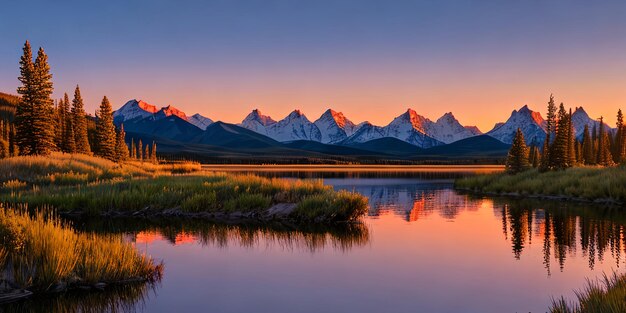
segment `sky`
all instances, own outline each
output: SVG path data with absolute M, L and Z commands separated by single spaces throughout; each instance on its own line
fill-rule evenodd
M 328 108 L 343 112 L 353 122 L 369 121 L 383 126 L 410 108 L 433 120 L 450 111 L 465 125 L 476 125 L 484 131 L 507 119 L 512 111 L 526 104 L 543 114 L 550 94 L 570 107 L 584 106 L 592 118 L 603 117 L 614 125 L 617 108 L 626 108 L 626 2 L 545 1 L 400 1 L 345 0 L 325 1 L 226 0 L 220 1 L 126 0 L 122 1 L 10 1 L 3 3 L 0 15 L 0 91 L 14 93 L 18 85 L 18 63 L 24 41 L 29 40 L 34 48 L 43 47 L 48 55 L 57 99 L 79 84 L 88 110 L 93 113 L 105 94 L 117 109 L 130 99 L 142 99 L 159 107 L 173 105 L 189 114 L 200 113 L 215 120 L 237 123 L 255 108 L 276 119 L 281 119 L 294 109 L 301 109 L 313 122 Z

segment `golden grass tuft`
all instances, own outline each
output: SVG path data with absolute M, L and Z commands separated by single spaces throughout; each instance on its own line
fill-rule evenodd
M 148 279 L 160 275 L 161 267 L 145 256 L 140 254 L 128 243 L 122 242 L 121 237 L 104 236 L 78 233 L 69 226 L 50 214 L 46 215 L 40 211 L 31 216 L 25 209 L 8 209 L 0 206 L 0 241 L 5 251 L 4 262 L 9 268 L 3 267 L 5 272 L 10 274 L 8 279 L 24 288 L 45 291 L 58 283 L 72 283 L 89 284 L 99 282 L 113 283 L 129 279 Z

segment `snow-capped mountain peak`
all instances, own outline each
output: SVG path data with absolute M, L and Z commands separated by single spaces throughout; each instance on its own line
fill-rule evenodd
M 268 135 L 267 127 L 276 124 L 277 122 L 269 116 L 263 115 L 261 111 L 255 108 L 251 113 L 249 113 L 243 121 L 239 124 L 240 126 L 256 132 L 264 135 Z
M 581 107 L 576 107 L 575 111 L 572 114 L 572 122 L 575 132 L 575 136 L 580 140 L 582 140 L 585 125 L 587 125 L 590 132 L 594 131 L 594 126 L 597 130 L 600 124 L 599 120 L 594 119 L 590 117 L 586 111 Z M 606 132 L 611 131 L 611 127 L 610 127 L 605 123 L 603 123 L 603 127 Z
M 192 124 L 203 130 L 207 130 L 205 129 L 214 122 L 212 120 L 197 113 L 188 118 L 188 121 Z
M 152 116 L 158 111 L 156 107 L 145 102 L 141 100 L 132 99 L 124 104 L 120 109 L 116 110 L 113 114 L 114 120 L 122 122 L 135 119 L 141 119 Z
M 337 143 L 342 141 L 355 132 L 356 125 L 344 116 L 343 113 L 328 109 L 314 123 L 320 131 L 321 135 L 321 142 L 326 143 Z
M 513 110 L 508 120 L 504 123 L 500 125 L 496 124 L 496 127 L 486 134 L 508 144 L 512 143 L 514 135 L 518 128 L 522 130 L 527 144 L 534 144 L 538 145 L 542 144 L 545 139 L 546 130 L 546 122 L 539 112 L 532 111 L 527 105 L 525 105 L 518 110 Z
M 166 117 L 174 115 L 184 120 L 188 120 L 188 118 L 186 114 L 182 111 L 177 108 L 170 105 L 167 106 L 162 108 L 159 112 L 160 112 Z

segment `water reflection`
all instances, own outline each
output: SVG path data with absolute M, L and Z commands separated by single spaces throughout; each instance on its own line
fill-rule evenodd
M 504 237 L 510 240 L 515 258 L 519 259 L 525 247 L 532 244 L 533 236 L 543 244 L 543 260 L 546 270 L 550 275 L 552 260 L 556 260 L 561 271 L 563 270 L 567 257 L 576 255 L 579 248 L 583 257 L 587 258 L 589 268 L 593 270 L 597 261 L 604 261 L 606 253 L 610 253 L 615 262 L 616 267 L 620 266 L 622 250 L 626 247 L 626 238 L 624 234 L 624 223 L 626 219 L 626 214 L 615 209 L 593 206 L 592 207 L 569 203 L 556 203 L 543 201 L 521 200 L 497 200 L 494 205 L 494 212 L 502 221 L 502 228 Z
M 87 219 L 74 221 L 76 227 L 83 230 L 107 233 L 117 232 L 126 234 L 127 238 L 131 241 L 139 243 L 149 243 L 155 240 L 163 239 L 172 244 L 176 245 L 192 242 L 197 242 L 204 246 L 213 246 L 223 248 L 233 245 L 252 248 L 261 244 L 278 246 L 282 248 L 291 250 L 302 249 L 312 252 L 322 250 L 327 247 L 344 251 L 348 250 L 353 247 L 366 245 L 371 237 L 366 225 L 362 223 L 348 223 L 329 226 L 319 225 L 291 225 L 283 223 L 269 224 L 234 224 L 216 223 L 203 220 L 183 219 L 139 219 L 117 219 Z
M 0 306 L 0 312 L 42 312 L 59 313 L 82 312 L 86 313 L 107 312 L 135 312 L 142 311 L 145 302 L 155 290 L 156 285 L 138 283 L 108 288 L 103 291 L 76 291 L 64 293 L 56 295 L 40 296 L 19 302 Z

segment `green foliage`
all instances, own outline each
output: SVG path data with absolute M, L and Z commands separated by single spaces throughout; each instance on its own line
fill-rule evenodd
M 518 128 L 511 147 L 508 154 L 506 164 L 506 172 L 513 174 L 518 173 L 526 170 L 530 168 L 529 157 L 529 150 L 526 144 L 522 131 Z
M 347 221 L 354 220 L 367 213 L 368 202 L 366 198 L 358 194 L 345 191 L 338 191 L 340 192 L 320 194 L 307 197 L 303 199 L 292 213 L 297 219 L 314 221 L 318 219 L 332 221 Z
M 567 169 L 563 171 L 540 172 L 533 170 L 524 172 L 516 175 L 496 174 L 481 175 L 459 179 L 455 183 L 456 188 L 489 193 L 512 193 L 526 195 L 544 195 L 565 196 L 589 200 L 602 199 L 610 199 L 621 202 L 626 202 L 626 179 L 626 166 L 621 166 L 611 168 L 589 167 L 579 167 Z
M 145 208 L 162 209 L 180 208 L 189 212 L 232 212 L 236 211 L 265 213 L 274 203 L 299 203 L 312 196 L 318 196 L 324 200 L 322 207 L 314 208 L 310 205 L 300 208 L 294 217 L 310 219 L 313 215 L 324 221 L 359 218 L 365 212 L 367 205 L 366 199 L 361 195 L 335 191 L 320 181 L 311 181 L 262 178 L 254 175 L 241 175 L 207 172 L 188 175 L 170 175 L 174 172 L 199 168 L 199 164 L 157 164 L 133 161 L 119 164 L 103 159 L 79 154 L 73 155 L 54 153 L 49 157 L 31 156 L 0 160 L 0 182 L 19 181 L 19 185 L 0 189 L 0 202 L 25 203 L 34 206 L 49 205 L 61 211 L 79 210 L 96 215 L 110 210 L 123 211 L 137 211 Z
M 125 141 L 126 133 L 125 134 L 123 123 L 120 128 L 116 133 L 115 159 L 117 162 L 121 162 L 126 161 L 129 157 L 129 153 L 128 148 Z
M 86 115 L 84 109 L 84 105 L 79 86 L 77 85 L 74 93 L 74 97 L 72 103 L 71 116 L 72 114 L 72 125 L 74 136 L 75 152 L 85 154 L 91 154 L 91 148 L 89 143 L 88 134 L 88 128 Z
M 107 97 L 105 96 L 102 101 L 96 116 L 96 130 L 95 137 L 96 141 L 95 154 L 109 160 L 117 160 L 116 147 L 116 131 L 113 123 L 112 108 Z

